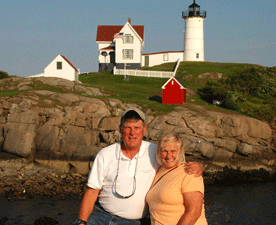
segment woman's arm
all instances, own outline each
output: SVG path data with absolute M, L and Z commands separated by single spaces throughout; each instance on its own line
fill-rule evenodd
M 185 211 L 184 213 L 177 224 L 178 225 L 192 225 L 196 223 L 201 214 L 203 202 L 203 195 L 201 192 L 195 191 L 197 192 L 188 192 L 183 194 Z

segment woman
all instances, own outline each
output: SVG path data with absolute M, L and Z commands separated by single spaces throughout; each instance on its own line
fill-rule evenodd
M 185 154 L 183 144 L 179 136 L 173 133 L 169 133 L 162 136 L 159 140 L 157 146 L 157 159 L 160 165 L 157 173 L 151 188 L 147 194 L 146 199 L 149 206 L 151 217 L 151 225 L 157 225 L 161 224 L 168 225 L 206 225 L 207 223 L 205 216 L 203 200 L 204 196 L 204 185 L 202 176 L 196 177 L 183 173 L 183 169 L 185 162 Z

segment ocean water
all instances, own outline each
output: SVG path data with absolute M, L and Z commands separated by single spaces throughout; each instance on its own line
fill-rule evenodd
M 205 203 L 206 215 L 209 225 L 276 225 L 276 182 L 269 182 L 265 183 L 234 184 L 222 185 L 209 185 L 205 187 Z M 79 206 L 81 201 L 77 196 L 71 196 L 63 199 L 57 197 L 30 199 L 10 202 L 6 199 L 0 199 L 0 221 L 3 220 L 5 225 L 32 225 L 36 219 L 43 216 L 51 217 L 59 221 L 59 224 L 66 225 L 70 225 L 77 218 Z
M 209 224 L 214 225 L 226 224 L 245 225 L 276 225 L 276 182 L 268 182 L 266 183 L 229 184 L 227 185 L 217 185 L 207 186 L 205 192 L 206 216 Z

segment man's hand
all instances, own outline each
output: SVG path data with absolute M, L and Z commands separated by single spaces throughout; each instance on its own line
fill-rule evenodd
M 197 162 L 189 162 L 185 164 L 185 172 L 189 174 L 190 175 L 194 174 L 195 177 L 198 177 L 202 175 L 204 171 L 204 167 L 201 163 Z

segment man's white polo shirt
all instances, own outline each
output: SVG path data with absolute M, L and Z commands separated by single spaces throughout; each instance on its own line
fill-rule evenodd
M 144 141 L 143 140 L 138 154 L 131 160 L 121 153 L 121 147 L 120 143 L 116 143 L 101 150 L 97 155 L 95 159 L 89 176 L 87 185 L 91 188 L 100 189 L 99 198 L 99 202 L 104 209 L 112 214 L 128 219 L 141 219 L 147 212 L 147 207 L 145 201 L 145 197 L 151 185 L 157 170 L 158 166 L 156 159 L 156 144 Z M 114 180 L 117 174 L 118 172 L 118 176 L 116 184 L 116 190 L 120 195 L 125 196 L 131 195 L 131 193 L 135 190 L 134 195 L 129 198 L 121 198 L 115 193 L 114 186 Z M 136 170 L 136 184 L 134 187 L 134 179 L 133 177 Z

